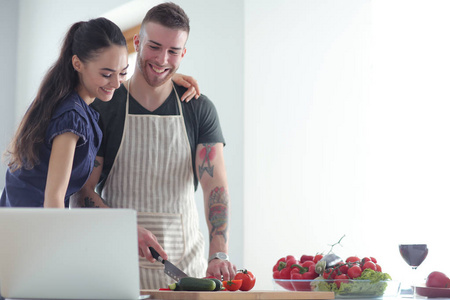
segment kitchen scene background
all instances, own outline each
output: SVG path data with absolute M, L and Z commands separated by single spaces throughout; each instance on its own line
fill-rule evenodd
M 400 258 L 398 243 L 428 243 L 429 255 L 416 272 L 416 280 L 421 281 L 433 270 L 450 272 L 448 229 L 448 201 L 450 197 L 450 103 L 449 99 L 450 65 L 449 18 L 450 2 L 443 0 L 227 0 L 173 0 L 185 9 L 191 20 L 191 30 L 186 53 L 179 72 L 193 76 L 199 81 L 201 89 L 216 105 L 226 140 L 225 155 L 231 200 L 230 239 L 230 256 L 237 267 L 250 269 L 257 277 L 256 289 L 272 289 L 272 267 L 280 256 L 325 253 L 345 234 L 340 245 L 334 247 L 334 252 L 343 257 L 351 255 L 376 257 L 383 269 L 395 279 L 406 280 L 411 278 L 411 268 Z M 54 1 L 50 0 L 0 0 L 1 69 L 0 148 L 5 149 L 18 123 L 32 99 L 45 72 L 57 57 L 64 32 L 76 21 L 105 16 L 125 30 L 139 24 L 146 11 L 161 1 L 141 0 Z M 207 236 L 201 189 L 196 194 L 203 234 Z M 0 166 L 0 189 L 4 184 L 5 163 Z

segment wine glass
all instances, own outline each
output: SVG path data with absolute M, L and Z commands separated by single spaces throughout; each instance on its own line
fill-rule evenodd
M 411 266 L 413 270 L 416 270 L 419 265 L 424 261 L 428 254 L 428 249 L 427 244 L 400 244 L 399 246 L 399 250 L 401 255 L 407 264 Z M 413 282 L 412 286 L 413 298 L 415 298 L 416 294 L 415 284 Z

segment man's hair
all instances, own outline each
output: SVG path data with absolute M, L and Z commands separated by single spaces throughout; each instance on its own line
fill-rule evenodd
M 170 2 L 168 2 L 155 6 L 148 11 L 143 20 L 141 24 L 140 34 L 142 37 L 144 25 L 149 22 L 153 22 L 172 29 L 176 29 L 185 31 L 189 34 L 190 29 L 189 22 L 189 18 L 181 7 L 174 3 Z

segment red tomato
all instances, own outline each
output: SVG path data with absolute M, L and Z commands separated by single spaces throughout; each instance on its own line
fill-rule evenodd
M 370 257 L 371 261 L 375 263 L 376 265 L 377 261 L 374 257 Z
M 428 275 L 426 282 L 426 287 L 446 288 L 449 288 L 450 286 L 450 280 L 444 273 L 435 271 Z
M 366 261 L 362 267 L 362 270 L 364 270 L 368 268 L 373 269 L 371 270 L 377 271 L 377 269 L 376 264 L 371 261 L 367 261 L 367 263 Z
M 242 284 L 242 280 L 231 280 L 227 281 L 223 281 L 222 283 L 226 290 L 230 291 L 234 291 L 238 290 L 241 286 Z
M 376 267 L 376 271 L 381 272 L 382 272 L 382 270 L 381 266 L 375 263 Z
M 349 278 L 353 279 L 357 278 L 361 276 L 362 271 L 360 267 L 356 265 L 355 265 L 348 269 L 348 273 L 346 274 L 350 277 Z
M 331 268 L 327 268 L 329 269 L 325 269 L 325 271 L 324 271 L 322 276 L 323 276 L 324 279 L 328 279 L 330 277 L 332 270 Z
M 349 262 L 357 262 L 361 260 L 356 256 L 351 256 L 347 258 L 346 260 L 347 264 Z
M 349 278 L 346 274 L 343 274 L 336 276 L 335 281 L 337 288 L 340 288 L 341 283 L 347 283 L 349 282 Z
M 313 260 L 314 262 L 315 263 L 316 263 L 322 259 L 323 257 L 323 255 L 322 254 L 319 254 L 315 255 Z
M 346 274 L 348 273 L 349 266 L 346 264 L 344 264 L 340 266 L 339 269 L 341 273 Z
M 250 272 L 245 269 L 239 271 L 234 278 L 234 280 L 242 280 L 242 284 L 240 288 L 238 288 L 242 291 L 247 291 L 251 290 L 254 286 L 256 281 L 256 277 Z

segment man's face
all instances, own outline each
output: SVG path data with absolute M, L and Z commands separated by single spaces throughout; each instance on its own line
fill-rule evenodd
M 185 45 L 188 35 L 186 31 L 168 28 L 156 23 L 150 22 L 145 25 L 142 36 L 136 36 L 134 42 L 137 48 L 137 66 L 148 84 L 153 87 L 158 87 L 170 80 L 179 67 L 180 63 L 186 52 Z

